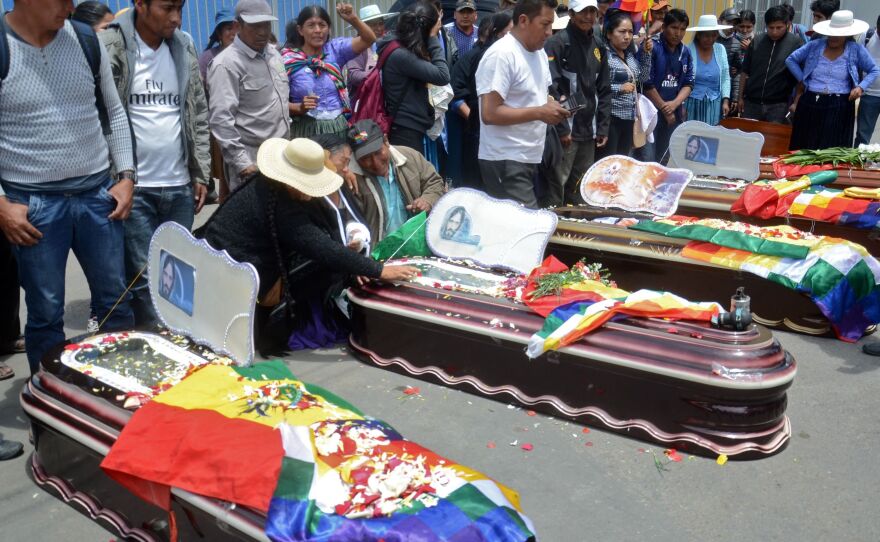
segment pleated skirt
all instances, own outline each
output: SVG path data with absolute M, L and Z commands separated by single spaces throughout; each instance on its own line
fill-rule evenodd
M 722 97 L 713 100 L 706 98 L 700 100 L 688 98 L 685 103 L 687 114 L 687 120 L 701 121 L 712 126 L 718 125 L 721 121 Z
M 345 115 L 342 114 L 330 120 L 316 119 L 307 115 L 297 116 L 291 117 L 291 130 L 290 134 L 291 138 L 307 138 L 318 134 L 335 133 L 345 137 L 348 126 L 348 122 Z
M 852 147 L 855 116 L 855 105 L 846 94 L 817 94 L 813 92 L 806 91 L 799 100 L 794 116 L 790 144 L 790 150 L 806 149 L 814 150 L 835 147 Z

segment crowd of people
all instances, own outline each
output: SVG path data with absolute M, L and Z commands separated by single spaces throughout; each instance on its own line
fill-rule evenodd
M 147 254 L 151 237 L 160 224 L 170 220 L 191 228 L 217 179 L 220 205 L 197 235 L 257 269 L 260 279 L 257 337 L 261 352 L 324 346 L 345 337 L 344 287 L 360 280 L 412 278 L 418 270 L 408 266 L 388 266 L 369 257 L 370 249 L 416 214 L 429 211 L 450 186 L 470 186 L 533 208 L 579 202 L 578 182 L 597 159 L 614 153 L 663 162 L 673 129 L 688 119 L 715 125 L 731 115 L 792 125 L 792 149 L 843 145 L 868 142 L 880 110 L 878 34 L 832 0 L 814 0 L 812 30 L 793 23 L 794 9 L 786 3 L 767 9 L 758 34 L 755 13 L 731 9 L 690 22 L 688 14 L 665 1 L 573 0 L 561 7 L 556 0 L 483 1 L 461 0 L 447 10 L 439 0 L 399 0 L 388 14 L 371 4 L 358 11 L 344 2 L 334 8 L 355 36 L 346 38 L 322 5 L 307 6 L 285 26 L 285 43 L 278 44 L 271 29 L 277 20 L 267 0 L 238 0 L 233 11 L 218 10 L 210 40 L 201 52 L 181 27 L 183 0 L 138 0 L 116 15 L 100 2 L 86 1 L 75 7 L 47 0 L 17 0 L 0 27 L 10 59 L 0 95 L 0 285 L 3 291 L 0 354 L 24 350 L 32 373 L 52 346 L 62 342 L 66 262 L 71 249 L 83 268 L 91 293 L 91 330 L 154 329 L 159 323 L 147 284 Z M 27 315 L 23 338 L 18 317 L 19 284 L 24 289 Z M 17 454 L 22 446 L 0 439 L 0 459 Z M 14 376 L 11 368 L 0 362 L 0 379 Z

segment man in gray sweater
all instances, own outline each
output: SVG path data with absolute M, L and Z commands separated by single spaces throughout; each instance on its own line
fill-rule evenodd
M 135 179 L 130 126 L 115 89 L 108 59 L 100 45 L 100 90 L 109 118 L 109 135 L 104 135 L 96 106 L 95 78 L 72 25 L 68 20 L 73 4 L 41 0 L 16 0 L 15 9 L 5 17 L 11 62 L 0 93 L 0 228 L 16 250 L 22 285 L 26 293 L 27 321 L 25 329 L 27 356 L 31 371 L 36 372 L 46 352 L 65 339 L 63 325 L 66 260 L 71 249 L 81 264 L 90 287 L 97 315 L 104 331 L 129 329 L 134 323 L 125 290 L 123 252 L 123 220 L 129 215 Z M 111 177 L 111 163 L 117 174 Z

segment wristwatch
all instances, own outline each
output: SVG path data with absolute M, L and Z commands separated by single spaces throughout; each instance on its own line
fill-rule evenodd
M 134 185 L 137 185 L 137 176 L 135 171 L 131 170 L 123 170 L 118 175 L 118 181 L 128 179 L 132 181 Z

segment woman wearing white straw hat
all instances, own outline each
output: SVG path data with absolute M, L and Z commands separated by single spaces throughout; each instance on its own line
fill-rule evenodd
M 285 349 L 291 332 L 305 325 L 316 325 L 315 313 L 332 314 L 332 300 L 353 277 L 381 278 L 388 280 L 406 280 L 416 276 L 419 270 L 410 266 L 386 266 L 347 247 L 335 214 L 322 198 L 336 192 L 343 183 L 342 178 L 326 166 L 324 149 L 316 142 L 301 138 L 290 140 L 272 137 L 259 147 L 257 158 L 258 174 L 230 196 L 198 233 L 214 248 L 226 250 L 236 261 L 254 264 L 260 278 L 257 341 L 260 351 L 264 353 Z M 267 326 L 267 315 L 284 301 L 287 310 L 292 309 L 282 326 L 270 319 Z M 316 307 L 314 302 L 317 298 L 323 306 Z
M 855 102 L 880 74 L 880 70 L 863 46 L 850 39 L 865 32 L 869 26 L 866 22 L 854 19 L 852 11 L 842 10 L 834 13 L 831 19 L 814 24 L 814 38 L 787 58 L 786 66 L 805 89 L 804 94 L 795 100 L 796 107 L 789 149 L 820 149 L 839 146 L 850 147 L 853 140 Z
M 730 101 L 731 83 L 727 52 L 723 45 L 717 43 L 718 31 L 732 29 L 731 25 L 719 24 L 715 15 L 709 14 L 700 17 L 697 25 L 686 30 L 696 32 L 693 41 L 689 46 L 694 63 L 694 86 L 685 104 L 688 120 L 701 121 L 713 126 L 719 124 L 722 118 L 726 117 L 730 109 Z

